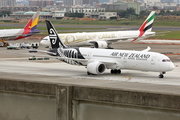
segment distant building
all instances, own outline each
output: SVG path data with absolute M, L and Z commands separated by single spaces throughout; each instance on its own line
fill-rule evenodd
M 36 12 L 37 11 L 41 11 L 42 9 L 42 7 L 34 6 L 32 7 L 0 7 L 0 11 L 5 10 L 13 12 L 20 11 L 24 12 L 23 13 L 28 11 L 32 11 Z
M 128 8 L 128 4 L 126 3 L 123 3 L 119 4 L 100 4 L 102 5 L 99 7 L 104 8 L 108 11 L 113 10 L 126 10 Z
M 90 4 L 91 6 L 95 6 L 95 4 L 99 4 L 101 2 L 98 0 L 83 0 L 83 4 Z
M 10 7 L 15 6 L 16 2 L 16 0 L 0 0 L 0 7 Z
M 73 0 L 63 0 L 64 5 L 67 6 L 72 6 L 73 4 Z
M 78 12 L 76 13 L 80 13 L 93 12 L 104 12 L 105 10 L 105 8 L 96 8 L 92 7 L 88 8 L 80 7 L 76 7 L 74 8 L 70 8 L 70 12 L 73 13 Z
M 100 0 L 100 3 L 107 3 L 111 0 Z
M 40 6 L 40 7 L 53 6 L 54 4 L 54 0 L 29 0 L 29 6 Z
M 51 11 L 52 17 L 53 18 L 63 18 L 65 15 L 66 11 L 65 7 L 64 9 L 54 9 Z
M 33 11 L 24 12 L 20 11 L 18 12 L 13 12 L 13 14 L 10 14 L 10 18 L 13 19 L 18 19 L 16 18 L 21 19 L 28 19 L 32 17 L 32 15 L 33 15 L 37 12 L 31 12 Z M 39 18 L 42 19 L 52 19 L 53 17 L 52 13 L 50 12 L 40 12 L 40 14 Z
M 138 2 L 117 2 L 113 4 L 101 4 L 100 8 L 101 7 L 106 9 L 106 11 L 115 10 L 126 10 L 128 8 L 134 8 L 137 15 L 138 14 L 140 13 L 140 3 Z
M 83 0 L 74 0 L 73 5 L 83 5 Z
M 110 19 L 112 17 L 117 17 L 117 12 L 86 12 L 85 15 L 85 17 L 93 18 L 106 19 Z
M 146 5 L 150 5 L 151 6 L 155 5 L 162 2 L 160 1 L 162 0 L 144 0 L 144 2 Z
M 174 2 L 177 2 L 175 3 L 180 4 L 180 0 L 174 0 Z
M 174 2 L 176 0 L 161 0 L 161 2 Z
M 97 6 L 95 5 L 99 4 L 99 0 L 63 0 L 65 6 L 69 6 L 78 5 L 88 4 L 92 6 Z

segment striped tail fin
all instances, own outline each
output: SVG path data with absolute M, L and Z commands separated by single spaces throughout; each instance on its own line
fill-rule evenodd
M 39 16 L 40 12 L 39 11 L 35 14 L 34 15 L 32 18 L 31 31 L 37 30 L 36 29 L 39 19 Z
M 152 11 L 144 22 L 139 29 L 140 33 L 138 37 L 141 37 L 146 31 L 150 31 L 148 32 L 152 31 L 152 28 L 155 16 L 155 11 Z
M 29 21 L 24 28 L 24 30 L 23 34 L 27 34 L 32 35 L 36 33 L 39 33 L 39 30 L 36 30 L 37 24 L 38 24 L 39 16 L 40 12 L 38 10 Z

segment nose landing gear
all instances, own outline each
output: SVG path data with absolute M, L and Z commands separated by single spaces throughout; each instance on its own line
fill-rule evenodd
M 162 78 L 164 78 L 164 75 L 163 74 L 167 73 L 165 72 L 160 72 L 160 75 L 157 77 Z

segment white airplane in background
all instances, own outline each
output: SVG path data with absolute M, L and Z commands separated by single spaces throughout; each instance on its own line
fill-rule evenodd
M 28 22 L 23 29 L 4 29 L 0 30 L 0 41 L 4 42 L 5 41 L 12 40 L 16 40 L 24 38 L 35 34 L 40 32 L 40 31 L 36 29 L 38 23 L 39 17 L 39 13 L 41 12 L 37 11 L 39 12 L 36 12 Z
M 93 46 L 96 48 L 110 48 L 110 44 L 111 44 L 115 42 L 128 42 L 146 38 L 155 35 L 155 32 L 152 32 L 152 28 L 154 20 L 155 15 L 155 11 L 152 11 L 144 22 L 139 29 L 140 30 L 122 31 L 118 31 L 100 32 L 94 32 L 72 33 L 62 34 L 58 34 L 64 44 L 68 46 L 79 46 L 77 47 L 84 46 Z M 48 36 L 47 36 L 43 38 L 40 43 L 43 45 L 48 46 L 50 46 L 50 41 Z
M 46 20 L 46 23 L 48 31 L 52 49 L 45 52 L 51 55 L 55 55 L 58 56 L 58 59 L 69 64 L 76 65 L 86 66 L 87 68 L 87 73 L 88 75 L 93 74 L 103 74 L 106 69 L 111 69 L 111 73 L 114 74 L 119 74 L 121 73 L 121 69 L 127 69 L 134 70 L 147 71 L 160 72 L 159 78 L 163 78 L 165 73 L 174 69 L 174 65 L 168 57 L 162 54 L 154 52 L 147 52 L 151 49 L 148 47 L 147 49 L 140 51 L 124 50 L 104 49 L 89 48 L 81 47 L 68 47 L 63 44 L 60 39 L 57 33 L 57 32 L 50 21 Z

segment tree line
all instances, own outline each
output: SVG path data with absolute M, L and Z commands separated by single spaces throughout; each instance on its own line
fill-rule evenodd
M 0 11 L 0 17 L 5 16 L 3 15 L 8 15 L 8 17 L 11 13 L 11 12 L 7 10 L 2 10 L 4 11 Z

